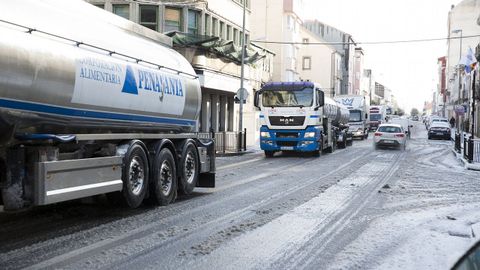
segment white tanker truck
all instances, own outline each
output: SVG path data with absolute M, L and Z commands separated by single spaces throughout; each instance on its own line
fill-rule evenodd
M 201 91 L 198 77 L 186 59 L 172 49 L 169 38 L 79 0 L 20 0 L 22 1 L 0 1 L 0 113 L 0 198 L 5 210 L 16 210 L 31 206 L 44 205 L 105 193 L 111 198 L 122 201 L 129 207 L 136 208 L 145 200 L 160 205 L 165 205 L 175 200 L 178 192 L 189 194 L 196 186 L 215 187 L 215 157 L 213 141 L 198 139 L 196 133 L 201 101 Z

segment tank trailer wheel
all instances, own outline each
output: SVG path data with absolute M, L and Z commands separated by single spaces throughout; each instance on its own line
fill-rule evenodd
M 176 171 L 176 167 L 174 157 L 171 151 L 167 148 L 163 148 L 161 151 L 157 152 L 153 160 L 152 167 L 152 172 L 150 194 L 149 201 L 154 204 L 162 206 L 165 206 L 174 201 L 176 197 L 177 183 Z
M 200 171 L 200 167 L 197 148 L 192 142 L 188 142 L 183 148 L 178 170 L 179 178 L 179 192 L 182 194 L 191 194 L 196 186 L 198 179 Z
M 140 206 L 146 194 L 149 176 L 149 169 L 147 156 L 142 146 L 138 143 L 133 143 L 129 148 L 123 159 L 122 177 L 123 185 L 122 193 L 124 201 L 128 207 L 133 208 Z

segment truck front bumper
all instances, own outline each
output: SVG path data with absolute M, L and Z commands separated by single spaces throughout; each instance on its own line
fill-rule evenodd
M 265 126 L 262 126 L 260 130 L 261 134 L 268 134 L 268 136 L 260 136 L 260 146 L 262 150 L 267 151 L 286 151 L 309 152 L 317 151 L 321 148 L 319 143 L 321 136 L 321 129 L 317 127 L 308 127 L 304 130 L 293 130 L 273 129 L 269 129 Z M 315 136 L 311 137 L 305 138 L 305 132 L 315 132 Z

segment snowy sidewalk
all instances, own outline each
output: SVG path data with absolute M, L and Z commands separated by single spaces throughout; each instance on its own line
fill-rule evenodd
M 461 151 L 461 153 L 456 152 L 454 148 L 455 147 L 452 147 L 452 151 L 455 155 L 457 159 L 461 161 L 466 169 L 478 171 L 480 171 L 480 163 L 470 163 L 464 158 L 463 151 L 463 147 Z

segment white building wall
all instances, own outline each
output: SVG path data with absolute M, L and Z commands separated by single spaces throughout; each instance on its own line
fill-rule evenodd
M 299 67 L 299 52 L 302 48 L 298 45 L 290 44 L 272 44 L 270 43 L 262 44 L 261 40 L 272 41 L 301 42 L 300 27 L 302 22 L 300 15 L 303 11 L 303 0 L 256 0 L 251 3 L 252 7 L 251 24 L 251 33 L 252 40 L 258 40 L 261 45 L 275 53 L 273 64 L 273 76 L 272 80 L 277 81 L 294 81 L 300 78 L 298 73 Z
M 340 56 L 333 47 L 327 45 L 313 44 L 324 42 L 316 35 L 312 33 L 306 28 L 302 27 L 300 30 L 301 40 L 308 40 L 309 45 L 307 44 L 303 45 L 298 58 L 299 60 L 299 75 L 302 80 L 307 80 L 319 83 L 323 88 L 326 94 L 331 97 L 339 93 L 340 88 L 339 87 L 340 83 L 335 83 L 340 77 L 338 73 L 339 67 L 339 62 Z
M 480 32 L 480 27 L 477 23 L 477 19 L 480 14 L 480 0 L 463 0 L 449 12 L 448 27 L 448 36 L 451 38 L 458 38 L 461 36 L 465 37 L 472 35 L 478 35 Z M 458 78 L 458 73 L 456 70 L 456 66 L 458 65 L 460 57 L 460 50 L 463 58 L 465 56 L 469 47 L 473 49 L 478 45 L 478 38 L 462 38 L 460 43 L 460 39 L 451 39 L 448 41 L 447 58 L 447 86 L 450 93 L 450 98 L 448 99 L 452 102 L 456 102 L 459 96 L 458 87 L 459 83 Z M 461 33 L 451 33 L 455 30 L 462 30 Z

